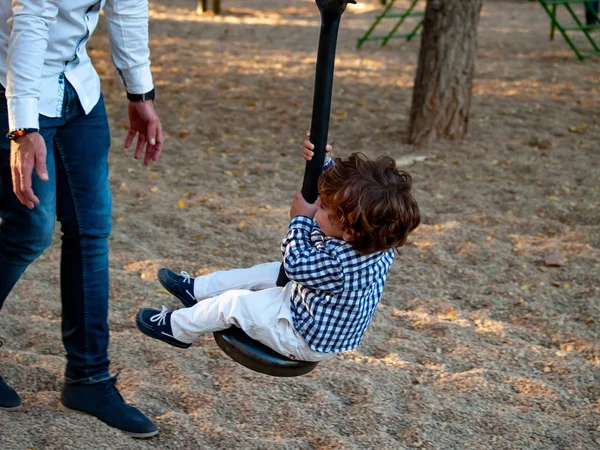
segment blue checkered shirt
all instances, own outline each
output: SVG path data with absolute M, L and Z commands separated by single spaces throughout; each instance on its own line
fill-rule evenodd
M 343 240 L 327 237 L 315 222 L 305 216 L 297 216 L 290 221 L 287 235 L 282 244 L 283 264 L 288 276 L 292 283 L 291 313 L 294 327 L 302 335 L 313 350 L 326 353 L 331 353 L 347 351 L 358 347 L 380 301 L 386 277 L 394 257 L 393 249 L 363 256 Z

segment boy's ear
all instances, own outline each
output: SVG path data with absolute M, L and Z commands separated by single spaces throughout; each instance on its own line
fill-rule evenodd
M 349 242 L 350 242 L 354 241 L 355 237 L 355 233 L 353 229 L 345 229 L 342 237 L 344 241 Z

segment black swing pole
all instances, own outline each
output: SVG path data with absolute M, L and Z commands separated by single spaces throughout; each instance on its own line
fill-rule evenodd
M 348 3 L 357 3 L 353 0 L 315 0 L 321 15 L 321 24 L 316 66 L 316 71 L 313 98 L 313 106 L 310 133 L 310 140 L 314 147 L 314 155 L 311 161 L 307 160 L 301 192 L 307 202 L 314 203 L 318 197 L 318 180 L 323 168 L 325 157 L 325 147 L 327 142 L 329 126 L 337 39 L 341 17 Z M 289 280 L 282 263 L 277 281 L 277 286 L 285 286 Z

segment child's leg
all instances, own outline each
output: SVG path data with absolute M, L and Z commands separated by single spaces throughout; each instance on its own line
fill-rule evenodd
M 256 265 L 250 268 L 228 270 L 226 271 L 217 271 L 194 279 L 194 295 L 197 301 L 218 296 L 223 293 L 230 290 L 261 290 L 275 287 L 281 264 L 277 262 Z
M 171 314 L 171 324 L 173 335 L 177 340 L 186 343 L 192 343 L 200 334 L 218 331 L 228 328 L 233 325 L 240 327 L 252 338 L 264 344 L 283 355 L 296 357 L 298 353 L 298 341 L 289 331 L 292 327 L 291 323 L 283 317 L 289 317 L 289 300 L 291 289 L 291 282 L 285 287 L 276 287 L 259 291 L 239 290 L 229 290 L 218 296 L 199 301 L 194 307 L 179 309 Z M 292 339 L 285 338 L 292 335 Z

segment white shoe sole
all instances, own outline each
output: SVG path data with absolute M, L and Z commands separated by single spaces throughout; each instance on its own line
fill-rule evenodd
M 22 408 L 22 404 L 15 407 L 0 407 L 0 411 L 5 411 L 9 412 L 18 410 Z
M 155 436 L 159 433 L 158 429 L 155 431 L 147 433 L 134 433 L 125 431 L 119 429 L 122 433 L 131 437 L 140 439 L 149 438 Z M 96 417 L 83 411 L 75 410 L 67 407 L 61 402 L 59 402 L 59 409 L 64 412 L 69 413 L 75 413 L 89 416 Z M 110 427 L 113 428 L 115 427 Z M 119 428 L 114 428 L 117 429 Z

